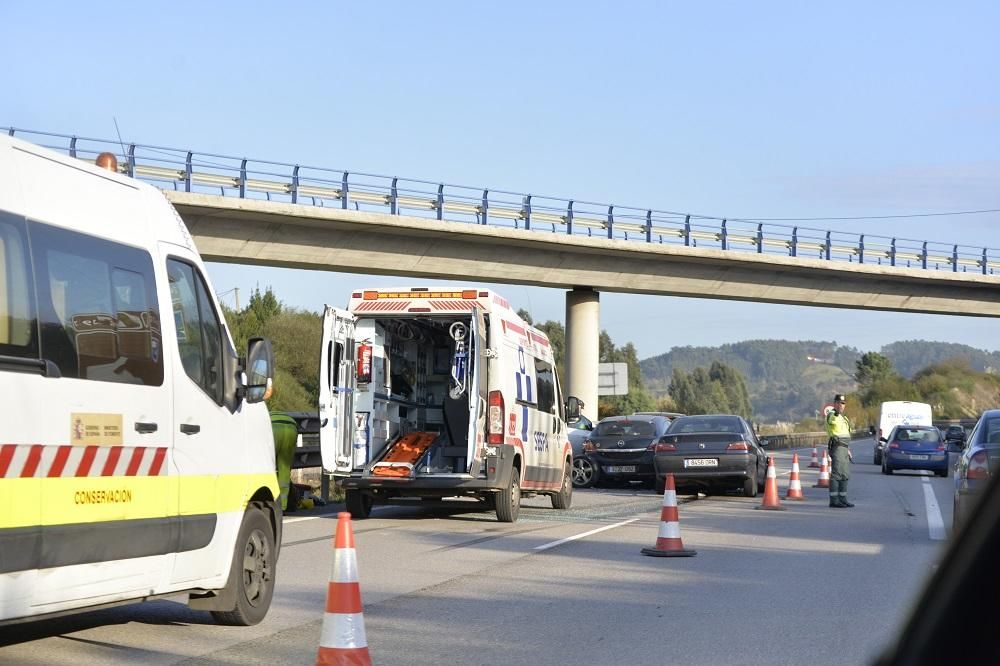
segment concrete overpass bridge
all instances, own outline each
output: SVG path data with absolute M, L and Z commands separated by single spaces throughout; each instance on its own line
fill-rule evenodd
M 607 291 L 847 308 L 1000 317 L 1000 249 L 848 233 L 611 205 L 302 166 L 16 130 L 18 136 L 90 160 L 103 150 L 119 153 L 119 170 L 162 187 L 188 226 L 203 257 L 209 261 L 437 279 L 560 287 L 566 289 L 567 392 L 583 398 L 592 416 L 596 416 L 600 292 Z

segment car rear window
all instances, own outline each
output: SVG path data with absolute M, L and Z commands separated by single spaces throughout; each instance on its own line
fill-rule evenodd
M 592 436 L 653 436 L 655 433 L 653 424 L 647 421 L 622 421 L 614 421 L 599 423 L 593 431 Z
M 1000 419 L 991 419 L 984 422 L 982 426 L 983 430 L 983 434 L 980 439 L 980 442 L 991 445 L 1000 446 Z
M 693 432 L 722 432 L 737 433 L 741 432 L 740 424 L 738 419 L 730 417 L 680 417 L 672 422 L 667 432 L 671 434 Z
M 900 441 L 935 442 L 939 441 L 939 432 L 937 429 L 905 428 L 900 427 L 897 431 L 896 440 Z

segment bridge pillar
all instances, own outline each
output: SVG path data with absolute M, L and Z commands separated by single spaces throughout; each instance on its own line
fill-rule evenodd
M 576 288 L 566 293 L 566 395 L 573 395 L 584 401 L 583 414 L 596 423 L 598 412 L 598 374 L 599 352 L 599 292 L 590 288 Z

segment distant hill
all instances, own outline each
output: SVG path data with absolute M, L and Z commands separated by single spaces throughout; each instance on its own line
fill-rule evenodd
M 837 392 L 852 392 L 856 387 L 853 375 L 862 352 L 852 347 L 840 346 L 832 342 L 773 340 L 751 340 L 717 347 L 676 347 L 666 353 L 640 361 L 644 385 L 654 397 L 666 396 L 673 368 L 689 371 L 696 367 L 708 367 L 714 359 L 736 368 L 745 376 L 756 417 L 765 421 L 797 421 L 811 416 Z M 1000 372 L 1000 353 L 983 351 L 965 345 L 914 340 L 887 344 L 880 352 L 890 360 L 898 372 L 908 378 L 930 365 L 953 359 L 964 359 L 976 372 Z
M 962 344 L 952 343 L 931 342 L 920 340 L 910 340 L 892 343 L 883 347 L 881 353 L 891 360 L 896 371 L 905 377 L 912 378 L 917 372 L 930 365 L 955 359 L 966 360 L 973 371 L 995 373 L 1000 372 L 1000 352 L 988 352 Z

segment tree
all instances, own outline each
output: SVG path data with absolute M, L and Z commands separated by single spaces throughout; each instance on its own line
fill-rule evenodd
M 746 418 L 751 418 L 753 411 L 744 377 L 738 370 L 716 360 L 707 371 L 704 367 L 698 367 L 689 373 L 678 368 L 674 369 L 669 389 L 674 404 L 678 411 L 688 414 L 706 414 L 713 413 L 738 414 Z
M 856 361 L 856 369 L 855 378 L 862 387 L 867 388 L 876 382 L 895 374 L 891 361 L 886 357 L 876 352 L 869 352 L 862 355 L 860 359 Z

